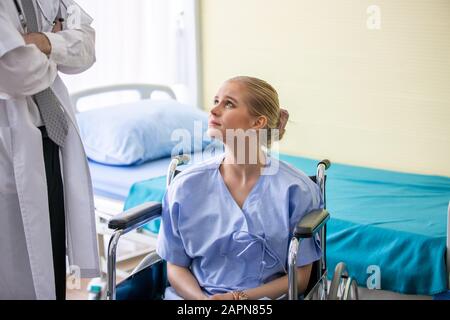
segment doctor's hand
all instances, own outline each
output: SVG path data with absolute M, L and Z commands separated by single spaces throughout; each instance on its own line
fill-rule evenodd
M 35 32 L 37 33 L 32 33 L 24 34 L 23 37 L 27 45 L 30 44 L 35 44 L 39 50 L 43 53 L 48 56 L 50 55 L 52 49 L 51 44 L 48 38 L 42 33 L 41 33 Z
M 52 33 L 56 33 L 62 31 L 63 28 L 62 23 L 63 20 L 59 20 L 55 21 L 55 24 L 52 30 Z

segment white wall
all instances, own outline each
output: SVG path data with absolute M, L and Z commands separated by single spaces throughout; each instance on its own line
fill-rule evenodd
M 450 2 L 445 0 L 395 0 L 369 1 L 351 0 L 329 1 L 285 0 L 202 0 L 201 4 L 204 90 L 204 103 L 209 107 L 218 87 L 225 79 L 237 75 L 251 75 L 263 78 L 273 84 L 278 90 L 281 102 L 292 114 L 280 151 L 318 159 L 327 157 L 336 162 L 427 174 L 450 175 Z M 381 11 L 381 30 L 367 29 L 367 7 L 377 5 Z

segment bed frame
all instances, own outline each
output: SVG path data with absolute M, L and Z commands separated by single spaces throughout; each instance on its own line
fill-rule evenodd
M 97 195 L 94 194 L 94 201 L 97 226 L 97 238 L 99 246 L 100 262 L 102 277 L 106 283 L 106 274 L 107 270 L 105 246 L 107 243 L 105 237 L 109 237 L 111 233 L 107 226 L 109 219 L 122 211 L 124 206 L 124 202 L 119 200 Z M 89 97 L 107 93 L 114 93 L 124 91 L 133 91 L 138 93 L 141 100 L 152 98 L 153 93 L 158 92 L 162 92 L 168 95 L 171 99 L 176 99 L 176 95 L 170 87 L 163 85 L 149 84 L 133 83 L 131 84 L 123 84 L 106 86 L 85 90 L 72 94 L 70 97 L 76 113 L 82 112 L 79 108 L 79 104 L 80 100 Z M 124 278 L 129 275 L 129 267 L 133 268 L 132 261 L 137 258 L 145 256 L 156 247 L 156 235 L 150 233 L 141 229 L 136 232 L 131 233 L 126 237 L 129 242 L 135 244 L 137 249 L 127 253 L 119 254 L 118 259 L 119 267 L 117 275 Z M 124 268 L 119 268 L 121 264 Z
M 170 87 L 164 85 L 148 84 L 123 84 L 106 86 L 84 90 L 71 95 L 71 101 L 77 113 L 81 111 L 77 108 L 79 100 L 87 97 L 101 94 L 108 93 L 124 91 L 134 91 L 139 93 L 141 99 L 151 99 L 152 94 L 155 92 L 163 92 L 169 95 L 171 98 L 176 99 L 175 93 L 173 91 Z

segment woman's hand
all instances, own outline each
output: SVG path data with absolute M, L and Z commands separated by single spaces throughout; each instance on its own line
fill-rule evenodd
M 230 292 L 226 292 L 228 293 L 218 294 L 217 294 L 210 296 L 209 300 L 234 300 L 234 295 Z
M 179 266 L 171 263 L 167 261 L 167 270 L 168 278 L 169 282 L 178 295 L 187 300 L 203 300 L 207 299 L 207 297 L 202 290 L 199 285 L 196 279 L 188 267 Z

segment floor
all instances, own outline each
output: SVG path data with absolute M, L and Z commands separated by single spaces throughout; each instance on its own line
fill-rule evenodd
M 378 290 L 370 290 L 366 288 L 359 287 L 358 289 L 359 299 L 362 300 L 431 300 L 433 296 L 417 295 L 410 295 L 402 294 L 390 291 Z
M 92 279 L 81 279 L 81 288 L 79 289 L 67 289 L 66 294 L 66 299 L 69 300 L 88 300 L 89 293 L 88 293 L 87 289 L 88 285 L 91 280 Z
M 393 292 L 380 290 L 371 290 L 364 288 L 359 287 L 358 291 L 360 300 L 430 300 L 433 298 L 431 296 L 409 295 L 401 294 Z M 67 300 L 88 300 L 89 296 L 87 289 L 90 279 L 82 279 L 81 284 L 81 288 L 77 290 L 67 290 Z M 136 261 L 130 263 L 130 265 L 136 264 Z M 118 278 L 118 282 L 122 279 Z
M 74 289 L 70 289 L 70 284 L 66 292 L 66 300 L 91 300 L 90 295 L 88 291 L 88 287 L 92 279 L 81 279 L 79 288 Z M 124 262 L 118 263 L 118 267 L 123 270 L 131 271 L 140 262 L 143 257 L 138 257 Z M 118 276 L 116 282 L 118 283 L 124 279 Z
M 125 275 L 133 270 L 149 251 L 154 250 L 156 245 L 156 236 L 141 230 L 138 232 L 129 232 L 121 237 L 117 249 L 117 284 L 127 276 Z M 108 229 L 107 222 L 111 217 L 121 212 L 124 206 L 123 202 L 97 196 L 95 198 L 97 224 L 96 222 L 97 229 L 101 269 L 106 273 L 106 254 L 108 251 L 108 245 L 112 231 Z M 88 289 L 91 279 L 81 279 L 78 288 L 70 289 L 70 281 L 68 281 L 68 288 L 66 292 L 66 300 L 86 300 L 91 298 Z M 95 282 L 100 282 L 100 279 L 96 279 Z M 137 253 L 140 256 L 134 257 Z M 125 261 L 120 260 L 125 259 Z

